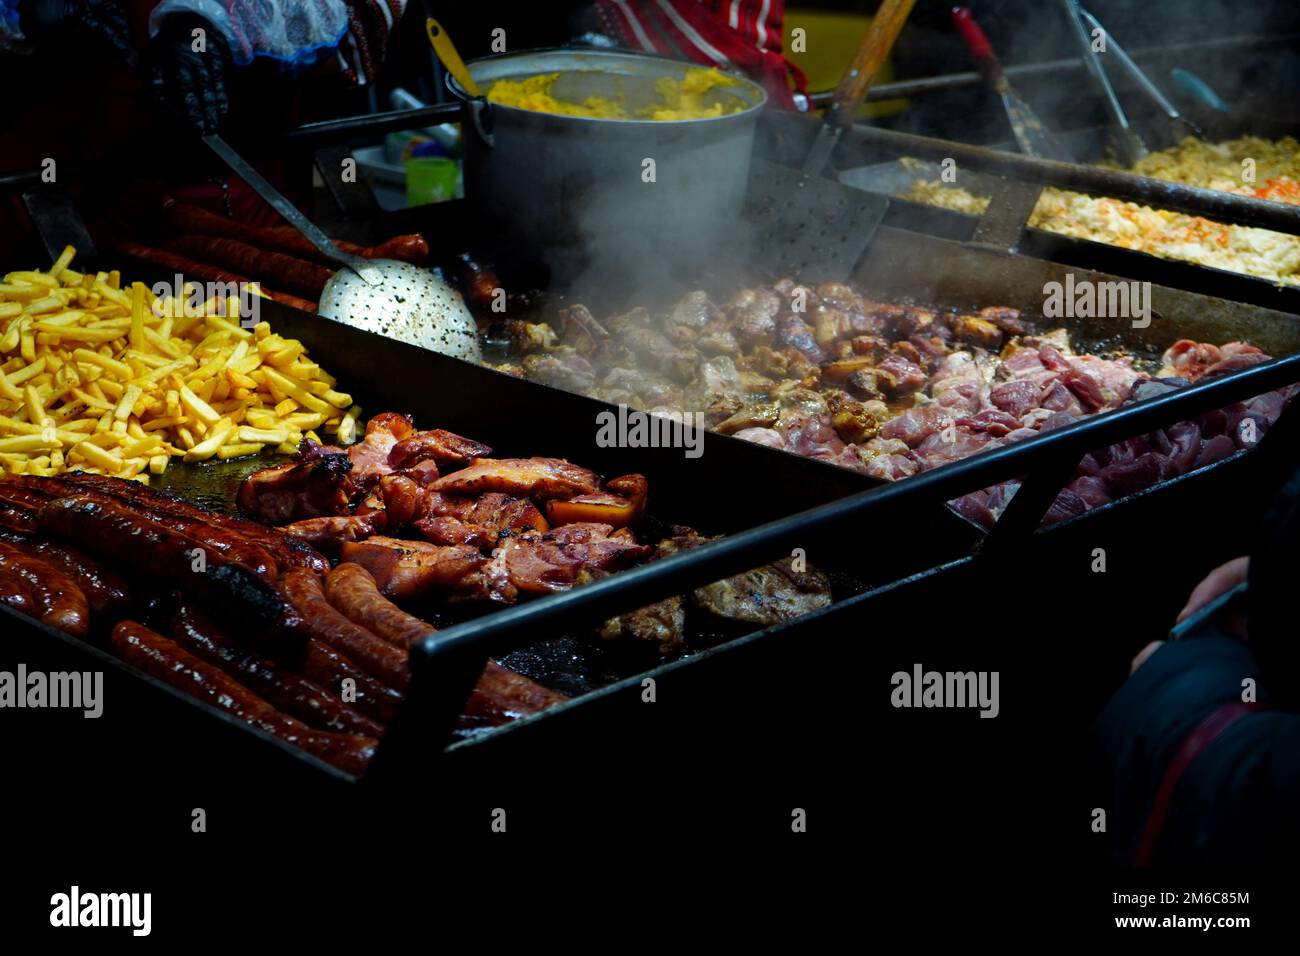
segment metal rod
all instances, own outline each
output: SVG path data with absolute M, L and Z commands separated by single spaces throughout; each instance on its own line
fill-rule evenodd
M 938 503 L 1030 473 L 1034 466 L 1072 456 L 1078 458 L 1101 447 L 1300 381 L 1300 355 L 1274 360 L 1210 382 L 1200 383 L 1099 415 L 893 483 L 874 488 L 728 537 L 699 548 L 568 591 L 456 625 L 413 645 L 411 663 L 415 680 L 435 672 L 444 653 L 459 659 L 471 651 L 496 656 L 521 647 L 555 630 L 567 632 L 752 568 L 790 552 L 814 537 L 887 509 L 896 512 Z
M 978 71 L 963 72 L 881 83 L 874 86 L 868 94 L 867 101 L 872 102 L 977 86 L 985 81 Z M 1291 44 L 1300 38 L 1300 34 L 1287 34 L 1276 36 L 1237 36 L 1164 46 L 1138 48 L 1128 51 L 1131 57 L 1140 58 L 1201 52 L 1212 49 L 1229 49 L 1243 47 Z M 1003 70 L 1010 80 L 1027 79 L 1085 69 L 1082 58 L 1065 58 L 1035 63 L 1005 66 Z M 832 101 L 834 90 L 812 92 L 808 95 L 815 109 L 825 107 Z
M 889 149 L 894 153 L 938 160 L 953 158 L 958 165 L 1085 193 L 1114 197 L 1238 225 L 1267 229 L 1291 235 L 1300 235 L 1300 207 L 1170 182 L 1105 168 L 1045 160 L 983 147 L 858 124 L 846 133 L 841 146 L 851 142 Z M 806 123 L 808 117 L 793 117 Z
M 280 140 L 284 145 L 296 148 L 305 148 L 352 138 L 377 139 L 389 133 L 435 125 L 460 120 L 462 105 L 456 101 L 432 105 L 417 109 L 397 110 L 322 121 L 303 125 L 287 133 Z

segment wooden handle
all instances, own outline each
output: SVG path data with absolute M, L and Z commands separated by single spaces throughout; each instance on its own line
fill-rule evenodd
M 834 98 L 834 119 L 842 125 L 850 124 L 867 95 L 874 77 L 884 63 L 916 1 L 912 0 L 883 0 L 862 40 L 845 76 L 836 90 Z

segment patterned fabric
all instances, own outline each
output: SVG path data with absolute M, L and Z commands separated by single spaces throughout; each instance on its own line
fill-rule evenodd
M 790 109 L 794 104 L 790 83 L 801 92 L 807 87 L 803 73 L 785 59 L 782 52 L 784 0 L 597 0 L 596 9 L 606 32 L 627 47 L 690 60 L 707 65 L 740 68 L 762 83 L 774 104 Z
M 407 0 L 163 0 L 150 15 L 150 34 L 156 34 L 163 16 L 185 12 L 197 14 L 215 25 L 229 40 L 234 61 L 243 66 L 257 57 L 274 59 L 293 67 L 306 67 L 332 55 L 336 56 L 343 71 L 358 85 L 373 81 L 384 61 L 389 33 L 404 11 Z
M 339 60 L 344 71 L 358 86 L 373 82 L 384 62 L 389 34 L 405 10 L 406 0 L 349 0 L 349 30 L 339 50 Z

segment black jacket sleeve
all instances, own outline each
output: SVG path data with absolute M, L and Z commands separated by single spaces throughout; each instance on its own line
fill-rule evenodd
M 1195 757 L 1182 774 L 1165 824 L 1155 861 L 1162 863 L 1253 861 L 1292 859 L 1300 841 L 1300 714 L 1263 708 L 1234 722 Z M 1110 803 L 1106 820 L 1116 863 L 1131 862 L 1161 779 L 1188 737 L 1206 717 L 1225 704 L 1242 700 L 1243 679 L 1259 680 L 1256 662 L 1247 646 L 1233 638 L 1209 635 L 1168 644 L 1156 651 L 1117 692 L 1099 717 L 1097 729 Z

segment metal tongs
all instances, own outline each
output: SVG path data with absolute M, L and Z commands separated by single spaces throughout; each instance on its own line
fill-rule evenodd
M 1093 15 L 1081 7 L 1078 0 L 1061 0 L 1082 53 L 1085 66 L 1102 92 L 1105 104 L 1114 128 L 1117 151 L 1125 164 L 1131 166 L 1150 152 L 1146 144 L 1131 124 L 1093 46 L 1093 33 L 1099 31 L 1104 40 L 1106 53 L 1112 53 L 1147 96 L 1151 98 L 1168 118 L 1192 135 L 1201 136 L 1202 132 L 1194 123 L 1186 118 Z

